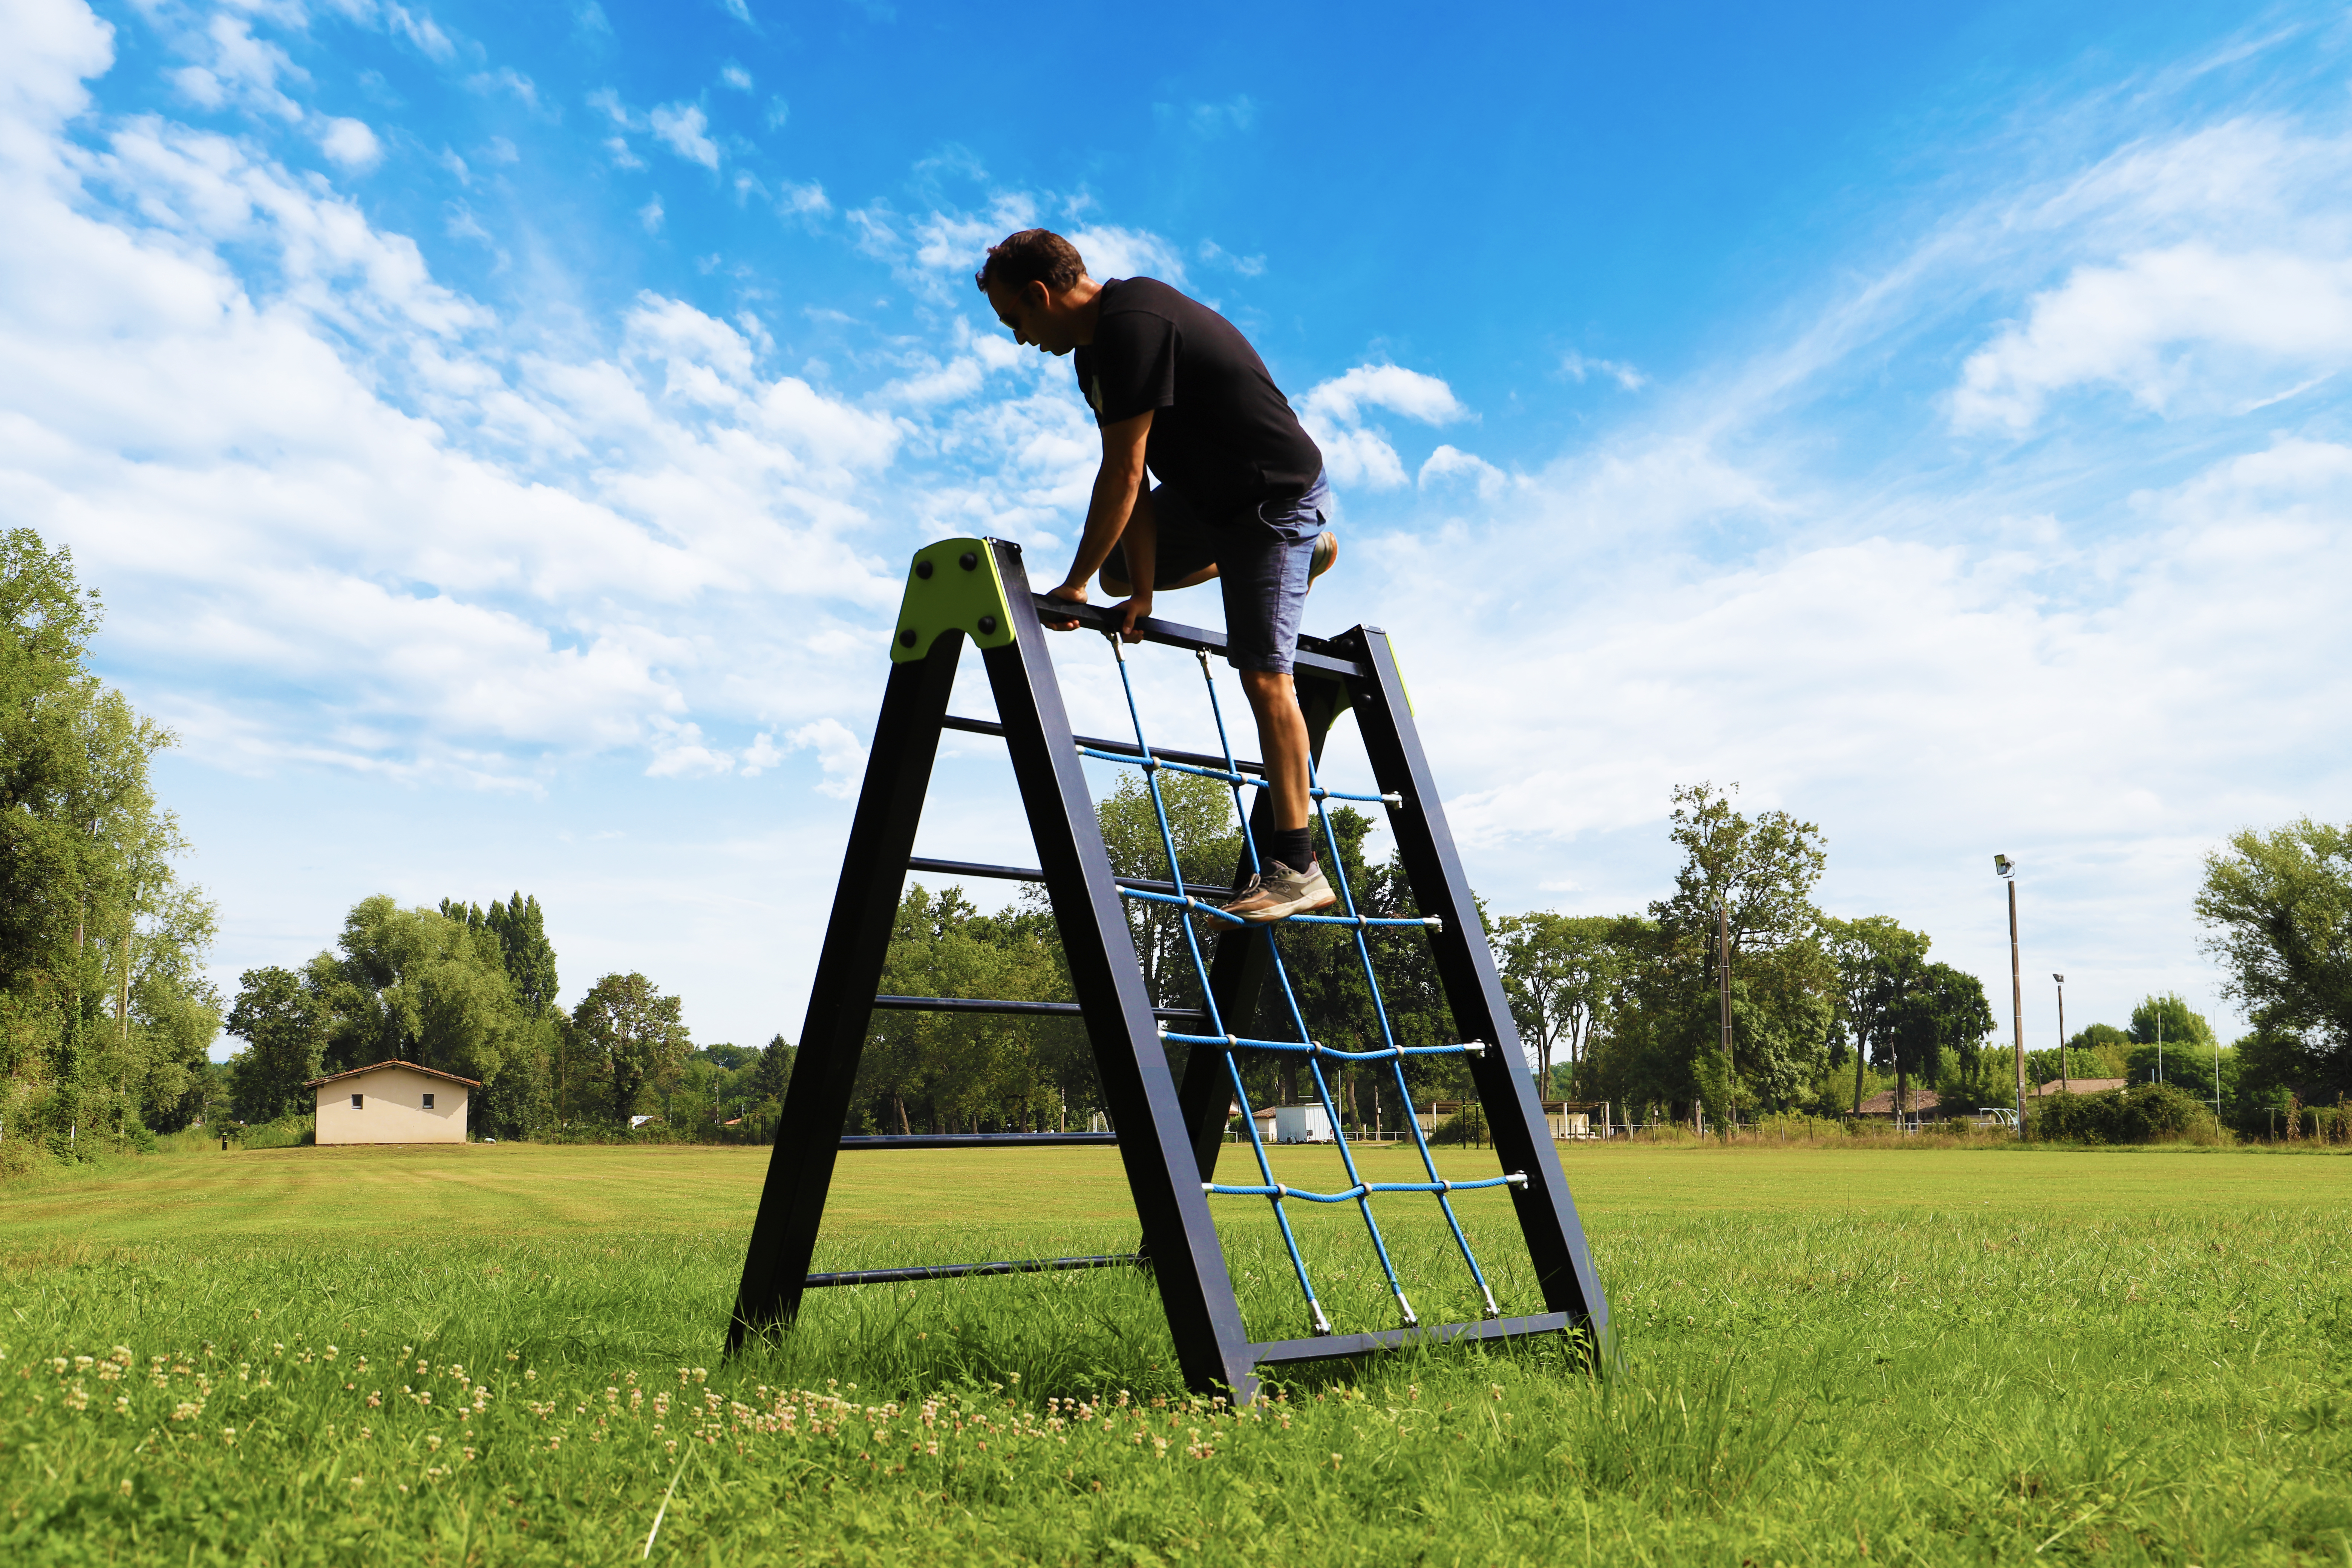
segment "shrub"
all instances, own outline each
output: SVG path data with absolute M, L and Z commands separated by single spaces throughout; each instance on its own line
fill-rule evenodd
M 2210 1107 L 2178 1088 L 2159 1082 L 2087 1095 L 2063 1093 L 2052 1096 L 2031 1110 L 2031 1132 L 2037 1138 L 2053 1141 L 2108 1144 L 2190 1141 L 2211 1142 L 2221 1135 Z

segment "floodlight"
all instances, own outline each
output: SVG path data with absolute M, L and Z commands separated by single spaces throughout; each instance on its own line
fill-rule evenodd
M 2064 984 L 2065 976 L 2062 973 L 2053 973 L 2053 979 L 2057 983 L 2061 984 Z
M 1997 875 L 2003 878 L 2013 877 L 2016 868 L 2016 863 L 2004 854 L 1995 854 L 1994 860 Z

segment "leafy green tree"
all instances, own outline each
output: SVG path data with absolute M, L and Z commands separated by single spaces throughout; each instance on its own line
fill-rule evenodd
M 325 1060 L 336 1071 L 396 1058 L 486 1082 L 494 1077 L 514 1043 L 523 1018 L 515 1004 L 500 946 L 493 934 L 427 908 L 403 910 L 387 895 L 361 900 L 347 917 L 336 952 L 314 957 L 306 974 L 332 1016 Z
M 1945 963 L 1928 962 L 1911 976 L 1895 1010 L 1888 1045 L 1897 1076 L 1898 1106 L 1907 1108 L 1910 1080 L 1916 1078 L 1933 1081 L 1943 1073 L 1948 1058 L 1962 1080 L 1976 1078 L 1984 1039 L 1996 1026 L 1980 979 Z
M 2218 1037 L 2206 1018 L 2191 1010 L 2176 992 L 2160 996 L 2149 995 L 2134 1008 L 2128 1036 L 2134 1043 L 2212 1048 Z
M 47 551 L 34 530 L 0 533 L 0 1048 L 10 1079 L 0 1104 L 28 1089 L 37 1104 L 33 1121 L 129 1133 L 142 1125 L 176 1126 L 186 1120 L 205 1048 L 219 1028 L 219 999 L 203 976 L 202 957 L 215 930 L 212 905 L 178 881 L 170 863 L 185 847 L 173 816 L 160 807 L 151 788 L 150 760 L 174 739 L 85 668 L 89 647 L 102 616 L 98 595 L 77 584 L 68 551 Z
M 1244 847 L 1230 788 L 1218 781 L 1191 774 L 1163 773 L 1159 775 L 1160 790 L 1183 882 L 1210 898 L 1220 898 L 1229 889 Z M 1142 900 L 1128 900 L 1126 911 L 1154 1006 L 1198 1006 L 1201 992 L 1185 934 L 1186 914 L 1176 908 Z M 1115 875 L 1163 881 L 1171 879 L 1167 849 L 1149 790 L 1139 779 L 1128 775 L 1097 805 L 1099 824 Z M 1045 908 L 1041 888 L 1027 900 L 1029 909 Z M 1198 932 L 1205 954 L 1208 932 Z
M 1721 1112 L 1748 1102 L 1790 1104 L 1818 1075 L 1836 1008 L 1836 970 L 1822 946 L 1821 917 L 1810 895 L 1826 863 L 1826 848 L 1819 827 L 1778 809 L 1749 817 L 1732 807 L 1729 793 L 1705 783 L 1675 789 L 1670 837 L 1685 854 L 1672 897 L 1651 905 L 1657 945 L 1632 991 L 1641 1016 L 1628 1021 L 1628 1058 L 1643 1058 L 1629 1086 L 1649 1098 L 1688 1106 L 1711 1100 Z M 1734 1058 L 1723 1060 L 1717 983 L 1718 912 L 1728 931 Z
M 749 1086 L 752 1095 L 761 1100 L 782 1100 L 788 1087 L 796 1052 L 780 1032 L 757 1055 L 750 1068 Z
M 303 975 L 281 967 L 272 966 L 245 971 L 227 1023 L 229 1032 L 248 1044 L 231 1062 L 234 1111 L 242 1121 L 259 1122 L 310 1107 L 305 1083 L 320 1076 L 331 1020 L 322 999 Z
M 682 1020 L 682 1000 L 663 994 L 642 973 L 607 973 L 591 987 L 571 1014 L 574 1035 L 604 1085 L 614 1122 L 625 1125 L 649 1089 L 678 1072 L 691 1046 L 690 1035 Z
M 2228 993 L 2246 1005 L 2258 1037 L 2247 1061 L 2251 1089 L 2292 1092 L 2307 1104 L 2352 1092 L 2352 826 L 2329 826 L 2305 817 L 2267 833 L 2249 829 L 2232 836 L 2226 849 L 2207 856 L 2204 880 L 2192 907 L 2210 931 L 2205 946 L 2225 969 Z
M 1859 1115 L 1864 1097 L 1864 1068 L 1866 1060 L 1891 1061 L 1898 1019 L 1917 977 L 1925 967 L 1931 940 L 1924 933 L 1909 931 L 1890 917 L 1873 916 L 1849 920 L 1824 919 L 1828 954 L 1836 974 L 1836 1002 L 1832 1047 L 1832 1063 L 1849 1047 L 1854 1056 L 1853 1112 Z
M 1495 924 L 1500 973 L 1523 1044 L 1532 1049 L 1538 1081 L 1549 1088 L 1555 1051 L 1566 1051 L 1571 1098 L 1579 1093 L 1579 1069 L 1622 983 L 1628 957 L 1617 942 L 1619 921 L 1606 916 L 1569 917 L 1546 910 L 1500 918 Z

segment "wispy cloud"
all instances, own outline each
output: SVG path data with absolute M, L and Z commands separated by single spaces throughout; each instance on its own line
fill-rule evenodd
M 656 107 L 647 116 L 654 136 L 680 157 L 716 171 L 719 159 L 719 150 L 715 141 L 707 134 L 709 124 L 706 113 L 698 104 L 685 103 Z

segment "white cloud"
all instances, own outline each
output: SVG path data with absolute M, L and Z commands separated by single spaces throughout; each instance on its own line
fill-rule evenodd
M 829 214 L 834 208 L 820 184 L 813 182 L 803 184 L 785 183 L 778 194 L 778 210 L 788 216 L 811 218 Z
M 815 750 L 824 779 L 815 786 L 820 794 L 844 799 L 853 796 L 859 787 L 866 761 L 866 749 L 846 727 L 835 720 L 827 718 L 802 726 L 787 736 L 786 751 Z
M 2021 433 L 2033 426 L 2051 395 L 2089 383 L 2113 385 L 2155 413 L 2164 414 L 2187 400 L 2199 405 L 2291 392 L 2352 364 L 2352 263 L 2333 256 L 2224 249 L 2199 240 L 2075 269 L 2062 286 L 2034 298 L 2026 321 L 2010 327 L 1966 363 L 1952 405 L 1953 425 L 1962 430 L 1998 428 Z
M 747 0 L 720 0 L 722 6 L 730 16 L 746 26 L 755 26 Z
M 338 164 L 355 173 L 370 170 L 381 160 L 381 144 L 370 127 L 356 119 L 338 118 L 324 121 L 319 138 L 322 150 Z
M 1418 488 L 1425 490 L 1450 481 L 1470 480 L 1481 499 L 1489 499 L 1500 493 L 1508 484 L 1508 477 L 1499 468 L 1479 458 L 1442 443 L 1423 464 L 1417 478 Z
M 455 44 L 429 16 L 412 12 L 396 2 L 384 5 L 383 11 L 389 31 L 405 38 L 423 54 L 437 62 L 446 63 L 453 58 L 457 52 Z
M 1444 380 L 1396 365 L 1360 365 L 1315 386 L 1303 401 L 1302 412 L 1317 418 L 1351 424 L 1360 420 L 1366 409 L 1378 408 L 1434 426 L 1456 422 L 1471 416 Z
M 754 777 L 781 763 L 788 753 L 775 745 L 772 733 L 763 731 L 742 752 L 740 759 L 741 773 L 746 777 Z
M 706 134 L 708 121 L 704 110 L 696 104 L 679 104 L 654 108 L 648 117 L 654 135 L 680 157 L 716 170 L 719 155 L 716 142 Z
M 753 89 L 753 79 L 750 72 L 735 63 L 730 62 L 721 68 L 719 79 L 722 84 L 736 90 L 749 92 Z
M 664 222 L 665 211 L 661 199 L 656 195 L 636 212 L 639 224 L 648 235 L 658 233 Z
M 1336 486 L 1382 489 L 1401 488 L 1409 481 L 1403 462 L 1382 431 L 1363 426 L 1366 412 L 1379 408 L 1433 426 L 1456 422 L 1471 416 L 1443 380 L 1395 365 L 1360 365 L 1313 387 L 1298 404 L 1299 417 L 1324 454 L 1327 469 Z M 1440 474 L 1451 471 L 1441 463 Z
M 1631 363 L 1586 356 L 1575 351 L 1570 351 L 1562 357 L 1561 372 L 1581 384 L 1595 374 L 1608 376 L 1625 391 L 1635 391 L 1647 384 L 1648 377 Z
M 1150 231 L 1107 225 L 1095 225 L 1071 230 L 1066 236 L 1085 258 L 1089 275 L 1100 279 L 1148 276 L 1181 288 L 1187 279 L 1181 249 L 1174 243 Z M 1026 215 L 999 214 L 992 228 L 970 253 L 966 270 L 974 269 L 984 249 L 1018 227 L 1027 226 Z
M 770 131 L 781 130 L 785 127 L 790 118 L 790 104 L 782 96 L 771 96 L 763 115 L 763 126 Z

